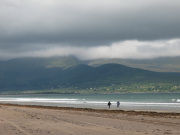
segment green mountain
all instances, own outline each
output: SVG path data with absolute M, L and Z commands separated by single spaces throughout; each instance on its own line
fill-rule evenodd
M 73 57 L 61 57 L 59 58 L 36 58 L 16 59 L 5 61 L 0 62 L 0 93 L 11 91 L 15 92 L 20 91 L 27 91 L 31 93 L 30 91 L 36 92 L 38 91 L 50 93 L 82 93 L 86 92 L 97 93 L 104 92 L 102 93 L 121 92 L 162 92 L 171 91 L 175 92 L 180 91 L 180 73 L 163 73 L 150 71 L 136 68 L 128 67 L 123 65 L 117 64 L 107 64 L 96 67 L 94 67 L 84 64 L 85 62 L 80 61 Z
M 130 67 L 134 67 L 148 70 L 160 72 L 180 72 L 180 57 L 159 57 L 161 58 L 147 59 L 138 59 L 140 60 L 132 59 L 101 59 L 86 61 L 87 64 L 91 66 L 98 66 L 106 64 L 114 63 L 115 64 L 122 64 Z
M 30 67 L 35 66 L 40 66 L 50 68 L 55 67 L 68 68 L 77 65 L 81 64 L 85 64 L 94 67 L 96 67 L 107 64 L 119 64 L 134 68 L 138 68 L 152 71 L 161 72 L 180 72 L 180 57 L 165 57 L 150 59 L 138 59 L 140 60 L 134 59 L 102 59 L 90 60 L 86 61 L 80 60 L 75 57 L 71 56 L 66 56 L 62 57 L 58 57 L 42 58 L 26 58 L 14 59 L 7 61 L 0 61 L 0 67 L 1 69 L 3 65 L 5 67 L 3 68 L 20 65 L 22 66 L 25 65 L 29 65 Z

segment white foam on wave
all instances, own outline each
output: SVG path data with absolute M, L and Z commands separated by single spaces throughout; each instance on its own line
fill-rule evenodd
M 55 99 L 41 98 L 0 98 L 0 101 L 5 101 L 12 102 L 10 101 L 15 102 L 62 102 L 60 101 L 67 102 L 74 102 L 78 99 L 66 99 L 68 98 L 60 99 Z

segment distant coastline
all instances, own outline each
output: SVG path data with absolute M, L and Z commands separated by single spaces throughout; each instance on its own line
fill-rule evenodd
M 137 91 L 130 91 L 124 92 L 126 91 L 122 92 L 95 92 L 84 90 L 80 90 L 76 92 L 70 92 L 67 90 L 68 91 L 62 90 L 64 91 L 60 90 L 39 90 L 35 91 L 34 90 L 30 91 L 6 91 L 0 92 L 0 95 L 20 95 L 35 94 L 115 94 L 130 93 L 180 93 L 180 91 L 172 91 L 174 92 L 170 91 L 143 91 L 145 92 Z

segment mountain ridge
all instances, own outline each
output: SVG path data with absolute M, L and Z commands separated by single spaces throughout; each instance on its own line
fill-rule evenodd
M 150 71 L 143 69 L 128 67 L 124 65 L 118 64 L 107 64 L 96 67 L 94 67 L 87 65 L 82 62 L 74 60 L 74 58 L 65 58 L 73 62 L 73 65 L 70 61 L 67 65 L 66 64 L 53 66 L 46 66 L 52 64 L 52 58 L 48 59 L 40 59 L 31 58 L 29 59 L 16 59 L 8 61 L 0 62 L 0 92 L 9 91 L 30 91 L 34 90 L 36 91 L 40 90 L 43 91 L 48 90 L 50 91 L 55 90 L 63 92 L 72 91 L 72 89 L 78 91 L 82 90 L 92 92 L 115 92 L 129 92 L 133 91 L 150 92 L 153 90 L 163 91 L 167 87 L 172 91 L 179 91 L 180 74 L 174 75 L 170 73 L 165 73 Z M 60 60 L 57 58 L 55 58 L 61 62 L 66 60 Z M 68 66 L 69 63 L 73 66 Z M 173 87 L 177 86 L 176 89 Z
M 64 92 L 75 90 L 80 91 L 80 90 L 92 92 L 96 91 L 112 92 L 138 92 L 136 91 L 145 92 L 152 92 L 152 90 L 161 91 L 180 91 L 180 74 L 170 72 L 166 73 L 151 71 L 134 67 L 129 67 L 125 65 L 119 64 L 110 63 L 97 66 L 91 66 L 84 62 L 77 59 L 73 57 L 63 57 L 59 58 L 37 58 L 15 59 L 7 61 L 0 62 L 0 92 L 11 91 L 33 91 L 31 90 L 40 91 L 38 90 L 44 91 L 48 90 L 50 91 L 55 90 L 60 91 L 64 90 Z
M 36 61 L 36 64 L 34 65 L 45 66 L 48 68 L 55 67 L 68 68 L 77 65 L 81 64 L 85 64 L 91 66 L 96 67 L 107 64 L 121 64 L 130 67 L 143 69 L 152 71 L 163 72 L 179 72 L 180 74 L 180 56 L 174 57 L 163 57 L 151 59 L 122 59 L 118 58 L 106 59 L 86 60 L 80 60 L 73 56 L 61 56 L 59 57 L 40 58 L 20 58 L 12 59 L 5 61 L 0 61 L 0 65 L 4 64 L 3 63 L 7 66 L 11 66 L 6 64 L 7 63 L 11 63 L 16 64 L 14 63 L 25 64 L 23 63 L 28 64 L 32 62 L 33 62 L 33 65 Z M 29 66 L 33 66 L 32 64 Z
M 134 67 L 148 70 L 160 72 L 180 72 L 180 56 L 176 56 L 178 57 L 162 57 L 151 59 L 120 59 L 116 58 L 112 59 L 102 59 L 90 60 L 86 62 L 89 65 L 94 66 L 98 66 L 110 63 L 120 64 L 125 65 L 130 67 Z

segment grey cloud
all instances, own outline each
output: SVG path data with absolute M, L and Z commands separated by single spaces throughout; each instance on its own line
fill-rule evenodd
M 180 48 L 179 43 L 180 45 L 180 39 L 175 39 L 171 40 L 163 40 L 151 41 L 147 41 L 129 40 L 120 42 L 116 42 L 108 46 L 60 46 L 56 46 L 46 45 L 46 47 L 42 46 L 37 46 L 40 48 L 35 50 L 31 48 L 25 48 L 26 51 L 21 51 L 21 53 L 15 51 L 11 52 L 0 52 L 0 57 L 5 59 L 9 58 L 20 57 L 45 57 L 60 56 L 64 56 L 73 55 L 79 58 L 80 59 L 87 60 L 91 59 L 108 58 L 121 58 L 142 59 L 146 59 L 153 58 L 171 56 L 169 57 L 176 56 L 180 56 Z
M 71 46 L 77 47 L 79 46 L 83 47 L 96 46 L 109 46 L 116 42 L 128 40 L 151 41 L 180 38 L 180 17 L 178 13 L 180 12 L 180 0 L 175 0 L 171 1 L 167 0 L 125 0 L 113 0 L 109 1 L 99 0 L 78 0 L 74 1 L 68 0 L 47 0 L 29 1 L 19 0 L 15 1 L 7 0 L 0 0 L 0 50 L 10 52 L 18 52 L 40 51 L 45 48 L 53 48 L 56 46 L 62 47 Z

